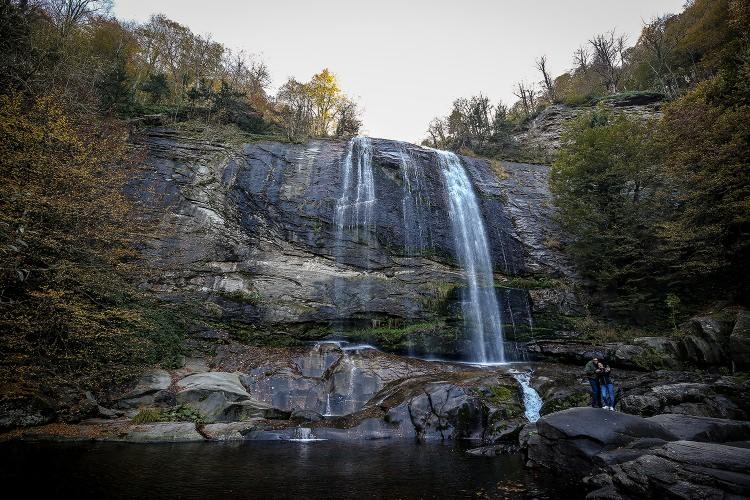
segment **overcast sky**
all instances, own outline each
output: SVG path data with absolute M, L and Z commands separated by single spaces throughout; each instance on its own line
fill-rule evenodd
M 344 91 L 355 98 L 363 109 L 364 133 L 371 136 L 418 142 L 424 137 L 429 119 L 447 113 L 453 99 L 482 92 L 493 100 L 513 101 L 512 88 L 516 81 L 538 81 L 533 61 L 544 53 L 554 76 L 570 68 L 573 51 L 594 34 L 615 28 L 635 42 L 643 22 L 659 14 L 681 12 L 684 0 L 373 0 L 367 2 L 352 0 L 157 0 L 115 0 L 115 13 L 119 19 L 145 21 L 151 14 L 160 13 L 187 26 L 198 34 L 209 34 L 230 48 L 257 54 L 268 64 L 275 87 L 291 76 L 304 81 L 326 66 L 337 75 Z

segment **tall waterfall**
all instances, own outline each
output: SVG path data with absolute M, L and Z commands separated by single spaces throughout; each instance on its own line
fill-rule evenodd
M 359 250 L 365 253 L 361 257 L 368 263 L 370 259 L 370 247 L 374 230 L 374 206 L 376 202 L 374 178 L 372 168 L 372 158 L 373 150 L 370 138 L 364 137 L 355 137 L 349 142 L 345 159 L 342 166 L 342 192 L 336 204 L 334 216 L 334 222 L 336 226 L 336 245 L 335 256 L 338 262 L 343 260 L 345 246 L 345 231 L 352 235 L 353 241 L 365 245 Z M 334 300 L 341 316 L 341 307 L 344 302 L 345 284 L 343 278 L 338 278 L 334 285 Z M 367 280 L 362 280 L 358 292 L 359 299 L 361 304 L 367 304 L 369 300 L 371 283 Z
M 472 185 L 458 156 L 453 153 L 445 151 L 437 151 L 438 156 L 449 199 L 449 210 L 458 260 L 465 273 L 468 286 L 468 296 L 462 299 L 462 309 L 465 327 L 469 329 L 472 335 L 472 347 L 473 361 L 484 362 L 500 362 L 505 361 L 501 315 L 495 292 L 493 270 L 483 221 Z

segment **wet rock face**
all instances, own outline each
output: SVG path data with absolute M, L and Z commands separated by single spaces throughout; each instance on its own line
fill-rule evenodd
M 341 233 L 336 228 L 336 204 L 341 196 L 348 141 L 314 140 L 304 145 L 263 142 L 234 146 L 204 142 L 164 129 L 154 129 L 142 139 L 150 169 L 132 191 L 164 213 L 165 233 L 147 252 L 147 257 L 165 271 L 151 287 L 165 294 L 199 294 L 217 305 L 221 321 L 236 319 L 274 329 L 278 334 L 320 336 L 310 331 L 337 323 L 347 328 L 369 326 L 372 319 L 393 318 L 406 321 L 428 321 L 455 317 L 445 300 L 453 288 L 459 295 L 465 280 L 456 262 L 456 252 L 443 176 L 434 151 L 404 143 L 373 138 L 372 169 L 375 198 L 369 237 L 365 228 L 346 225 Z M 486 229 L 495 272 L 510 275 L 541 272 L 567 275 L 572 272 L 559 251 L 547 243 L 556 239 L 551 217 L 546 167 L 508 163 L 506 178 L 499 178 L 485 161 L 463 157 L 462 161 L 475 189 Z M 510 314 L 514 324 L 528 324 L 529 301 L 522 289 Z M 228 341 L 219 329 L 202 329 L 200 339 Z

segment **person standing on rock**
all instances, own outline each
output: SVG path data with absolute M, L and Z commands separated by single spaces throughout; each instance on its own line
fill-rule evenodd
M 598 362 L 596 371 L 601 393 L 601 399 L 604 409 L 614 410 L 615 400 L 615 395 L 614 386 L 611 375 L 611 370 L 609 366 L 601 362 Z
M 599 385 L 597 372 L 599 361 L 597 357 L 594 357 L 585 365 L 584 370 L 586 377 L 587 377 L 591 387 L 591 406 L 597 408 L 601 408 L 601 390 Z

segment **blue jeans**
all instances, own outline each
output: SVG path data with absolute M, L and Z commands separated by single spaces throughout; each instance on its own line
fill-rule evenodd
M 591 386 L 591 407 L 602 407 L 601 400 L 600 387 L 598 381 L 595 379 L 588 378 Z
M 604 405 L 607 406 L 614 407 L 615 403 L 615 392 L 613 384 L 601 384 L 601 397 Z

